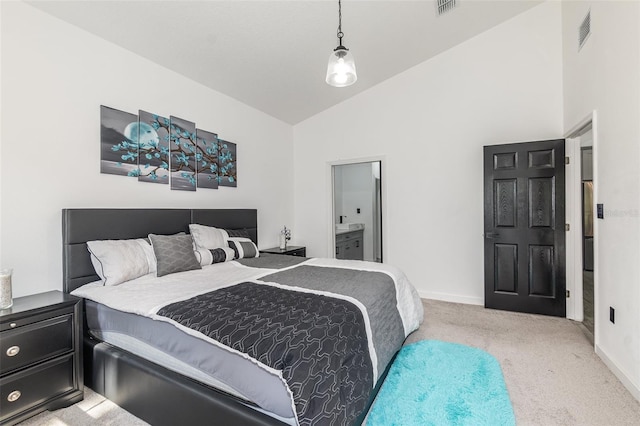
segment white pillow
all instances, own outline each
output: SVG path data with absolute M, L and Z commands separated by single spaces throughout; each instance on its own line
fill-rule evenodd
M 228 241 L 230 248 L 233 249 L 235 259 L 248 258 L 259 257 L 259 251 L 257 247 L 253 241 L 249 238 L 237 237 L 230 237 Z
M 144 239 L 137 240 L 142 247 L 146 256 L 149 267 L 149 273 L 157 273 L 157 260 L 152 246 L 148 240 Z
M 156 262 L 152 247 L 145 239 L 133 239 L 131 240 L 100 240 L 87 242 L 88 249 L 91 254 L 91 260 L 95 270 L 102 280 L 104 284 L 110 286 L 119 284 L 148 274 L 156 270 Z
M 203 249 L 207 250 L 219 248 L 229 247 L 227 242 L 229 238 L 228 233 L 224 230 L 213 227 L 196 224 L 190 224 L 189 229 L 194 241 L 195 248 L 199 250 Z

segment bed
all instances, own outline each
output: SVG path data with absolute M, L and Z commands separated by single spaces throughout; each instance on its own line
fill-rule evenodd
M 197 424 L 281 425 L 286 424 L 361 424 L 403 340 L 422 321 L 422 307 L 415 291 L 401 272 L 384 265 L 329 259 L 308 259 L 277 255 L 246 258 L 159 277 L 151 274 L 108 288 L 97 277 L 86 243 L 97 240 L 121 240 L 188 233 L 190 223 L 219 228 L 247 237 L 257 246 L 257 210 L 248 209 L 67 209 L 63 211 L 63 261 L 64 291 L 85 297 L 84 377 L 86 385 L 140 418 L 154 425 Z M 385 293 L 373 294 L 374 287 Z

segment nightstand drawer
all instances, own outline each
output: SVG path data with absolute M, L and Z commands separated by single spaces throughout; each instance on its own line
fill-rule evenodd
M 59 316 L 61 312 L 52 312 L 52 315 L 59 315 L 43 320 L 2 332 L 0 346 L 0 375 L 29 365 L 38 361 L 57 356 L 74 349 L 73 344 L 73 315 L 69 313 Z
M 72 391 L 76 386 L 74 380 L 73 355 L 69 354 L 46 362 L 6 377 L 0 380 L 0 423 L 10 418 L 16 414 L 44 403 L 67 392 Z

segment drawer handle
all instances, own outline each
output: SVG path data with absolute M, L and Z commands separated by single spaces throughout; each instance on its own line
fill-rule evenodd
M 14 328 L 18 325 L 15 323 L 10 323 L 10 327 L 13 328 Z
M 10 402 L 14 402 L 18 400 L 21 396 L 21 392 L 17 390 L 15 390 L 8 395 L 7 400 Z
M 17 355 L 20 351 L 20 347 L 18 346 L 13 346 L 9 348 L 8 348 L 6 352 L 7 356 L 12 357 Z

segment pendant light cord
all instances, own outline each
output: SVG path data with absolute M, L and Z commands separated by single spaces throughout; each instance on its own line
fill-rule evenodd
M 341 0 L 339 0 L 339 23 L 337 33 L 337 37 L 338 37 L 340 42 L 340 46 L 342 46 L 342 39 L 344 35 L 341 29 L 341 21 L 342 17 L 341 8 Z

